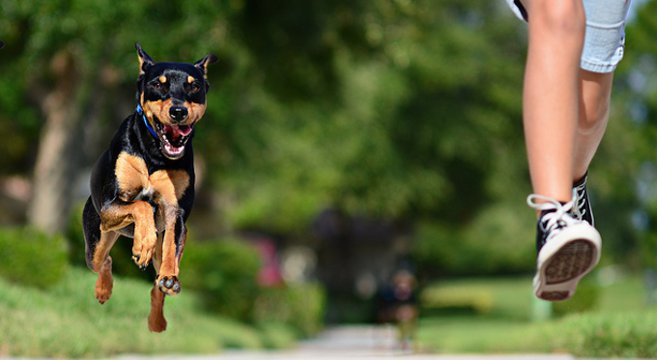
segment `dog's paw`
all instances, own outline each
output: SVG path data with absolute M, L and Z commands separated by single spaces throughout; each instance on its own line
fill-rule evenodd
M 136 265 L 143 271 L 149 264 L 154 254 L 157 238 L 157 237 L 154 231 L 150 232 L 145 232 L 144 234 L 140 234 L 139 239 L 135 233 L 135 239 L 133 243 L 132 252 L 132 258 Z
M 98 279 L 96 283 L 95 290 L 95 296 L 99 303 L 103 304 L 109 300 L 112 294 L 113 283 L 112 279 L 101 275 Z
M 162 292 L 167 295 L 174 295 L 178 294 L 181 290 L 181 286 L 179 281 L 176 276 L 160 276 L 157 281 L 157 285 Z
M 110 288 L 110 290 L 100 289 L 96 289 L 95 296 L 99 303 L 103 304 L 109 300 L 112 293 Z
M 167 322 L 163 315 L 161 311 L 159 313 L 155 313 L 151 312 L 148 319 L 148 327 L 151 332 L 154 332 L 159 333 L 165 331 L 167 327 Z
M 95 286 L 95 296 L 99 303 L 103 304 L 108 301 L 112 294 L 113 284 L 113 279 L 111 271 L 112 261 L 111 257 L 108 256 L 105 260 L 98 274 Z

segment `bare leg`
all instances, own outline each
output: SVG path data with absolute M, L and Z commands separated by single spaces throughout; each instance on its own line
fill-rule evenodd
M 585 28 L 585 15 L 581 0 L 532 0 L 525 2 L 529 14 L 529 45 L 524 85 L 523 102 L 524 127 L 530 170 L 534 192 L 561 201 L 571 201 L 576 136 L 579 113 L 579 65 L 583 44 Z
M 580 107 L 580 115 L 577 130 L 573 173 L 574 177 L 573 180 L 578 180 L 584 176 L 605 132 L 609 115 L 609 106 L 612 88 L 613 77 L 613 73 L 595 73 L 584 70 L 580 70 L 580 84 L 581 88 Z

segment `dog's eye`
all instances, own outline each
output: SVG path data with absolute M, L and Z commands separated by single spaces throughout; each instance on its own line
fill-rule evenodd
M 161 91 L 166 91 L 167 87 L 167 84 L 165 83 L 160 82 L 159 80 L 156 80 L 151 82 L 150 81 L 149 85 L 156 90 Z
M 189 93 L 192 94 L 198 93 L 201 89 L 201 84 L 197 81 L 193 81 L 193 82 L 188 84 L 187 88 Z

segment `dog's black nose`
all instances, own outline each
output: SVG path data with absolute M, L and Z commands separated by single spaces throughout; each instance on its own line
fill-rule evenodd
M 188 111 L 186 107 L 180 106 L 172 106 L 169 111 L 170 115 L 171 118 L 176 121 L 181 121 L 185 119 L 188 115 Z

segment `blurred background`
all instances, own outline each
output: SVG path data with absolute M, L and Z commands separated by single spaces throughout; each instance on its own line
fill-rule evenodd
M 574 299 L 553 308 L 531 300 L 530 278 L 535 265 L 534 214 L 524 203 L 530 189 L 521 122 L 521 98 L 527 27 L 513 16 L 503 1 L 455 0 L 326 0 L 322 1 L 206 0 L 165 1 L 0 0 L 0 39 L 7 43 L 0 56 L 0 283 L 0 354 L 80 356 L 130 352 L 205 352 L 227 347 L 284 347 L 316 333 L 327 324 L 395 322 L 395 286 L 402 278 L 414 290 L 410 301 L 421 317 L 410 337 L 426 351 L 553 350 L 570 345 L 527 341 L 527 334 L 543 334 L 536 321 L 584 311 L 599 313 L 648 308 L 655 300 L 657 284 L 657 41 L 657 0 L 635 1 L 627 33 L 626 55 L 617 73 L 609 129 L 590 170 L 589 185 L 598 227 L 604 239 L 604 256 L 599 268 Z M 198 178 L 196 203 L 189 221 L 190 234 L 181 268 L 183 294 L 168 300 L 169 333 L 159 336 L 148 334 L 145 323 L 152 272 L 140 272 L 130 259 L 131 241 L 124 239 L 114 248 L 115 297 L 102 308 L 93 299 L 94 276 L 85 266 L 80 210 L 89 193 L 89 170 L 123 119 L 134 111 L 137 68 L 136 41 L 157 61 L 193 62 L 212 52 L 220 61 L 209 68 L 208 112 L 196 128 L 194 143 Z M 521 334 L 518 342 L 496 340 L 501 328 L 505 334 Z M 475 343 L 472 330 L 490 331 L 490 345 L 482 332 Z M 195 340 L 174 340 L 193 333 Z M 118 333 L 100 336 L 99 329 Z

